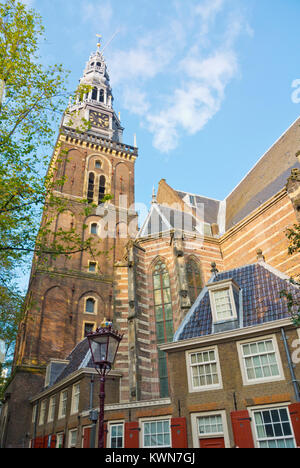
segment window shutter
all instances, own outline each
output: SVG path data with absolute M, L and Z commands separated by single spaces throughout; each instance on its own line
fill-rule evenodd
M 56 448 L 56 435 L 52 435 L 51 438 L 50 448 Z
M 107 438 L 108 434 L 107 423 L 104 423 L 104 448 L 108 447 L 107 446 Z
M 88 428 L 84 428 L 83 433 L 83 448 L 90 448 L 90 441 L 91 429 L 89 426 Z
M 289 410 L 292 423 L 295 436 L 296 442 L 297 447 L 300 447 L 300 403 L 295 403 L 290 405 L 289 406 Z
M 140 430 L 138 422 L 128 422 L 126 423 L 125 424 L 125 448 L 139 448 L 139 434 Z
M 172 418 L 171 421 L 171 426 L 172 444 L 172 448 L 188 448 L 187 439 L 186 418 Z
M 254 448 L 253 435 L 252 437 L 251 420 L 249 414 L 247 410 L 243 411 L 237 411 L 231 413 L 232 428 L 233 429 L 234 439 L 236 447 L 241 448 Z

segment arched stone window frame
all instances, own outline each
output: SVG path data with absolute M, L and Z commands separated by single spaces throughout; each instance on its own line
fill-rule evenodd
M 84 298 L 84 314 L 93 315 L 97 315 L 98 311 L 98 299 L 93 296 L 90 295 Z M 87 304 L 89 300 L 93 300 L 94 302 L 94 311 L 92 312 L 88 312 L 87 309 Z
M 173 311 L 172 303 L 171 286 L 169 270 L 167 263 L 164 259 L 159 257 L 153 264 L 151 272 L 152 277 L 154 308 L 154 312 L 156 335 L 156 341 L 158 345 L 172 340 L 174 334 Z M 167 397 L 169 394 L 169 387 L 168 370 L 167 357 L 165 353 L 159 350 L 158 351 L 158 368 L 160 383 L 160 397 Z
M 197 258 L 193 256 L 189 256 L 186 260 L 186 276 L 189 295 L 191 301 L 191 305 L 194 303 L 204 287 L 203 282 L 203 277 L 202 272 L 201 265 Z M 196 269 L 198 271 L 199 277 L 197 280 L 196 273 Z

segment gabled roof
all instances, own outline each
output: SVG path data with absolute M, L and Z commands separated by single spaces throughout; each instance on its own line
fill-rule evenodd
M 67 358 L 69 362 L 60 374 L 54 383 L 55 384 L 64 379 L 70 375 L 74 372 L 81 368 L 94 368 L 92 361 L 87 338 L 78 343 Z
M 290 316 L 286 300 L 280 297 L 281 291 L 286 290 L 294 295 L 295 299 L 300 300 L 300 289 L 290 283 L 289 278 L 263 262 L 260 262 L 255 264 L 249 265 L 223 272 L 218 273 L 210 279 L 210 284 L 227 279 L 233 279 L 240 288 L 240 327 L 248 327 L 286 318 Z M 206 335 L 210 335 L 214 333 L 212 319 L 212 314 L 208 289 L 205 287 L 190 310 L 174 336 L 174 341 L 178 341 Z
M 144 223 L 137 236 L 139 238 L 150 236 L 156 236 L 161 233 L 174 230 L 183 231 L 196 235 L 211 234 L 205 231 L 210 227 L 203 225 L 192 213 L 175 209 L 170 207 L 153 202 Z

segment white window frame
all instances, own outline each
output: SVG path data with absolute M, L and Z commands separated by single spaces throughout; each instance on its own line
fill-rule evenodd
M 145 448 L 154 448 L 158 449 L 163 448 L 172 448 L 172 441 L 171 420 L 171 416 L 162 416 L 160 417 L 143 418 L 139 420 L 139 426 L 141 427 L 140 436 L 140 447 Z M 156 421 L 169 421 L 170 439 L 170 445 L 166 446 L 151 446 L 144 447 L 144 423 L 154 422 L 158 422 Z
M 225 448 L 230 448 L 230 441 L 228 429 L 227 418 L 225 409 L 220 411 L 192 413 L 191 416 L 192 438 L 193 440 L 193 448 L 200 448 L 199 439 L 222 438 L 223 436 L 224 440 Z M 203 417 L 215 416 L 219 416 L 220 415 L 222 419 L 223 431 L 221 434 L 220 432 L 214 433 L 210 433 L 206 435 L 199 434 L 198 429 L 198 418 Z
M 125 421 L 123 420 L 119 420 L 121 421 L 114 421 L 108 422 L 107 442 L 107 447 L 110 448 L 111 448 L 111 431 L 113 426 L 122 426 L 122 448 L 124 448 L 125 438 Z
M 263 384 L 270 382 L 285 380 L 285 377 L 278 345 L 276 335 L 270 335 L 257 337 L 250 339 L 237 342 L 237 347 L 238 353 L 241 372 L 244 386 Z M 279 371 L 279 376 L 274 376 L 258 378 L 253 379 L 249 380 L 248 378 L 242 349 L 243 345 L 257 342 L 266 341 L 268 340 L 272 340 L 277 364 Z
M 190 350 L 186 351 L 186 363 L 188 383 L 189 392 L 191 393 L 207 391 L 218 389 L 223 389 L 223 384 L 221 370 L 218 350 L 218 346 L 209 346 L 211 347 L 199 348 L 194 350 Z M 191 355 L 198 353 L 206 352 L 208 351 L 214 351 L 215 355 L 217 371 L 219 382 L 218 384 L 214 384 L 198 387 L 194 387 L 193 383 L 192 372 Z
M 64 390 L 60 392 L 59 406 L 58 419 L 62 419 L 66 417 L 67 413 L 67 404 L 68 394 L 68 390 Z M 65 413 L 63 413 L 64 403 L 65 401 Z M 66 397 L 64 400 L 64 396 L 66 393 Z
M 287 410 L 288 415 L 292 433 L 291 437 L 293 437 L 295 445 L 295 448 L 297 448 L 297 445 L 292 421 L 290 415 L 289 409 L 288 406 L 292 403 L 290 402 L 284 402 L 286 403 L 281 403 L 265 405 L 260 405 L 246 408 L 248 409 L 251 421 L 251 426 L 252 432 L 255 448 L 260 448 L 259 445 L 259 438 L 257 432 L 254 415 L 255 412 L 262 410 L 268 410 L 284 408 Z
M 74 384 L 72 388 L 71 409 L 71 414 L 76 414 L 79 412 L 80 394 L 80 382 L 79 384 L 78 382 Z M 77 391 L 75 390 L 78 389 Z
M 32 411 L 32 423 L 35 423 L 36 421 L 37 412 L 38 408 L 38 404 L 34 404 Z
M 56 401 L 56 395 L 50 397 L 49 403 L 48 414 L 48 422 L 50 422 L 54 421 L 55 417 Z
M 96 235 L 94 236 L 98 235 L 99 231 L 99 224 L 97 222 L 94 221 L 90 222 L 89 234 L 90 233 L 92 235 Z M 94 225 L 98 226 L 96 227 L 96 231 L 94 234 L 92 231 L 92 226 L 94 226 Z
M 46 418 L 46 412 L 47 400 L 42 400 L 40 407 L 39 420 L 39 424 L 40 426 L 45 424 Z
M 73 429 L 70 429 L 68 432 L 68 448 L 71 448 L 75 446 L 76 448 L 78 436 L 78 429 L 76 428 Z M 72 434 L 75 433 L 76 433 L 76 440 L 75 445 L 73 444 L 71 444 Z
M 62 445 L 63 443 L 64 434 L 62 431 L 61 433 L 57 433 L 56 436 L 56 448 L 61 448 L 63 447 L 59 447 L 59 444 L 60 440 Z
M 206 286 L 209 292 L 210 302 L 212 314 L 213 322 L 214 324 L 228 322 L 236 320 L 238 318 L 236 306 L 234 298 L 233 289 L 234 288 L 239 292 L 240 288 L 231 278 L 230 280 L 226 279 L 226 280 L 219 281 L 215 283 L 211 283 Z M 218 319 L 218 313 L 216 307 L 214 292 L 222 291 L 227 289 L 229 292 L 230 304 L 231 302 L 232 315 L 230 318 L 224 319 Z

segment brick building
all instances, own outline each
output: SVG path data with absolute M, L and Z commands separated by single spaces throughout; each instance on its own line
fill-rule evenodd
M 95 408 L 96 403 L 90 395 L 93 372 L 89 366 L 83 344 L 86 334 L 100 324 L 104 317 L 113 321 L 114 327 L 124 333 L 115 367 L 109 382 L 109 398 L 106 409 L 108 444 L 141 445 L 154 415 L 157 419 L 156 429 L 163 430 L 165 440 L 177 447 L 185 444 L 197 446 L 194 427 L 201 415 L 220 410 L 222 418 L 234 411 L 229 405 L 217 406 L 229 384 L 225 378 L 216 400 L 208 401 L 202 392 L 189 394 L 186 379 L 175 385 L 179 370 L 185 369 L 184 356 L 196 344 L 184 335 L 178 340 L 179 333 L 195 313 L 195 308 L 211 280 L 211 263 L 221 272 L 235 271 L 257 263 L 257 251 L 271 269 L 287 276 L 300 276 L 299 253 L 289 257 L 286 229 L 300 220 L 300 118 L 296 121 L 257 163 L 224 201 L 172 189 L 163 178 L 159 184 L 157 195 L 153 194 L 150 211 L 141 229 L 137 232 L 137 215 L 134 208 L 134 168 L 138 153 L 137 148 L 122 143 L 123 128 L 113 108 L 113 99 L 106 65 L 99 47 L 87 63 L 81 83 L 91 85 L 93 89 L 66 110 L 50 167 L 57 167 L 56 178 L 65 177 L 65 184 L 55 193 L 68 203 L 68 209 L 58 215 L 52 225 L 52 234 L 72 225 L 80 236 L 92 235 L 106 254 L 94 258 L 86 252 L 76 254 L 69 259 L 53 259 L 47 269 L 34 261 L 30 281 L 26 314 L 19 331 L 15 354 L 13 377 L 7 389 L 0 425 L 0 444 L 5 447 L 28 446 L 33 439 L 40 445 L 80 446 L 89 444 L 91 423 L 88 419 L 90 408 Z M 246 411 L 245 401 L 252 399 L 253 407 L 263 401 L 291 405 L 296 402 L 288 383 L 281 382 L 281 389 L 259 385 L 254 399 L 247 394 L 238 378 L 238 357 L 229 341 L 244 337 L 244 328 L 260 335 L 264 328 L 280 332 L 282 320 L 284 329 L 291 327 L 287 309 L 277 318 L 278 299 L 273 297 L 260 313 L 260 322 L 224 330 L 216 330 L 194 336 L 200 347 L 224 338 L 224 351 L 236 364 L 236 377 L 232 392 L 237 394 L 237 410 Z M 58 422 L 53 397 L 49 422 L 46 417 L 52 396 L 64 388 L 69 388 L 61 403 L 65 411 L 72 406 L 72 394 L 79 406 L 74 414 L 66 413 Z M 81 208 L 84 199 L 99 206 L 87 218 Z M 91 122 L 91 128 L 82 132 L 77 129 L 82 117 Z M 227 446 L 237 445 L 230 428 L 223 442 Z M 113 196 L 111 201 L 104 204 L 100 201 L 107 192 Z M 231 284 L 232 297 L 236 297 L 239 285 Z M 296 338 L 296 330 L 291 330 L 291 337 Z M 189 395 L 182 405 L 183 393 Z M 39 409 L 32 416 L 32 406 Z

